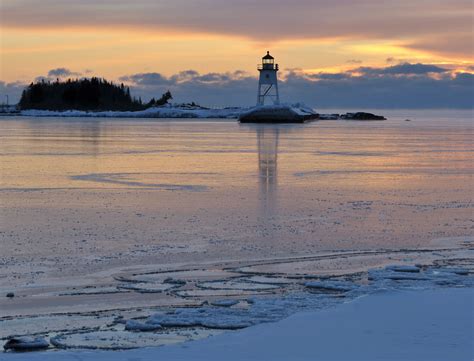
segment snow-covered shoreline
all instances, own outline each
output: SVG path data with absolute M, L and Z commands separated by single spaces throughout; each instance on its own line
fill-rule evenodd
M 204 119 L 208 118 L 227 119 L 231 119 L 238 118 L 239 114 L 246 109 L 242 108 L 234 108 L 210 109 L 197 106 L 176 106 L 169 105 L 160 107 L 153 107 L 139 111 L 100 111 L 96 112 L 90 111 L 73 110 L 61 111 L 39 110 L 23 110 L 17 115 L 35 117 L 71 117 L 108 118 L 197 118 Z
M 252 107 L 207 108 L 196 105 L 178 104 L 167 104 L 163 106 L 152 107 L 138 111 L 94 111 L 72 110 L 58 111 L 34 109 L 22 110 L 17 110 L 8 112 L 0 113 L 0 116 L 50 117 L 81 118 L 115 118 L 160 119 L 164 118 L 171 119 L 238 119 L 243 122 L 255 122 L 252 119 L 256 113 L 260 119 L 262 117 L 266 120 L 256 122 L 267 122 L 271 123 L 286 122 L 302 122 L 310 120 L 385 120 L 384 116 L 379 116 L 371 113 L 359 112 L 351 112 L 344 114 L 320 114 L 310 107 L 300 103 L 295 104 L 277 105 L 271 105 Z
M 382 292 L 341 304 L 336 307 L 324 310 L 298 313 L 278 322 L 262 324 L 236 332 L 222 334 L 202 340 L 158 348 L 153 347 L 121 351 L 68 351 L 10 354 L 5 359 L 18 361 L 29 360 L 103 360 L 139 360 L 143 361 L 161 359 L 170 361 L 175 360 L 229 360 L 253 360 L 257 361 L 272 360 L 312 360 L 316 358 L 327 360 L 392 360 L 417 361 L 466 360 L 472 357 L 472 303 L 474 295 L 474 288 L 449 288 L 445 289 Z

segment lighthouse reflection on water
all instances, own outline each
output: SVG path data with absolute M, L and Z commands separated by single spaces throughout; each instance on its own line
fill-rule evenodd
M 261 209 L 260 213 L 263 218 L 267 219 L 275 215 L 277 208 L 278 169 L 278 147 L 280 130 L 279 126 L 265 126 L 256 126 L 258 154 L 259 195 Z

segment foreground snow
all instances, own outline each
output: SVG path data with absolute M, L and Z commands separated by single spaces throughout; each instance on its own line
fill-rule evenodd
M 204 340 L 166 347 L 107 352 L 91 351 L 64 351 L 5 355 L 6 359 L 19 361 L 26 360 L 135 360 L 139 361 L 154 360 L 260 360 L 340 360 L 363 361 L 378 360 L 431 360 L 467 360 L 472 358 L 472 328 L 473 322 L 472 305 L 474 292 L 472 288 L 413 291 L 389 292 L 371 295 L 324 311 L 299 313 L 279 322 L 263 324 L 236 332 L 217 335 Z

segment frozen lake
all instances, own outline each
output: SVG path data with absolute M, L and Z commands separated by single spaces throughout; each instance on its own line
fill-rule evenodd
M 50 317 L 62 311 L 81 316 L 86 312 L 108 312 L 119 308 L 136 315 L 135 308 L 192 305 L 215 298 L 284 294 L 298 290 L 299 285 L 281 286 L 299 278 L 350 275 L 394 263 L 436 262 L 436 252 L 449 252 L 441 258 L 453 260 L 445 265 L 465 266 L 465 252 L 472 250 L 473 220 L 473 128 L 471 112 L 428 111 L 380 112 L 390 119 L 382 122 L 323 121 L 302 125 L 240 125 L 236 121 L 154 120 L 0 117 L 0 262 L 0 319 L 9 320 L 13 317 L 32 315 Z M 65 320 L 48 320 L 37 326 L 37 332 L 61 329 Z M 180 289 L 163 281 L 169 274 L 188 283 Z M 22 333 L 20 324 L 7 325 L 1 337 Z M 232 277 L 252 276 L 252 287 Z M 95 327 L 94 320 L 80 319 L 87 327 Z M 5 299 L 3 293 L 16 292 L 14 300 Z M 112 318 L 117 314 L 103 314 Z

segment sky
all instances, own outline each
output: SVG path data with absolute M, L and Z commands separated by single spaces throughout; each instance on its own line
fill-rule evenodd
M 133 95 L 147 99 L 159 96 L 169 88 L 176 102 L 196 102 L 209 106 L 253 105 L 256 101 L 257 65 L 268 49 L 280 65 L 279 79 L 282 102 L 303 102 L 314 107 L 449 108 L 472 108 L 474 95 L 473 17 L 474 7 L 472 0 L 404 0 L 392 1 L 370 0 L 236 0 L 232 1 L 212 0 L 112 0 L 0 0 L 0 96 L 9 95 L 12 102 L 17 100 L 24 85 L 39 79 L 61 79 L 97 76 L 130 85 Z

